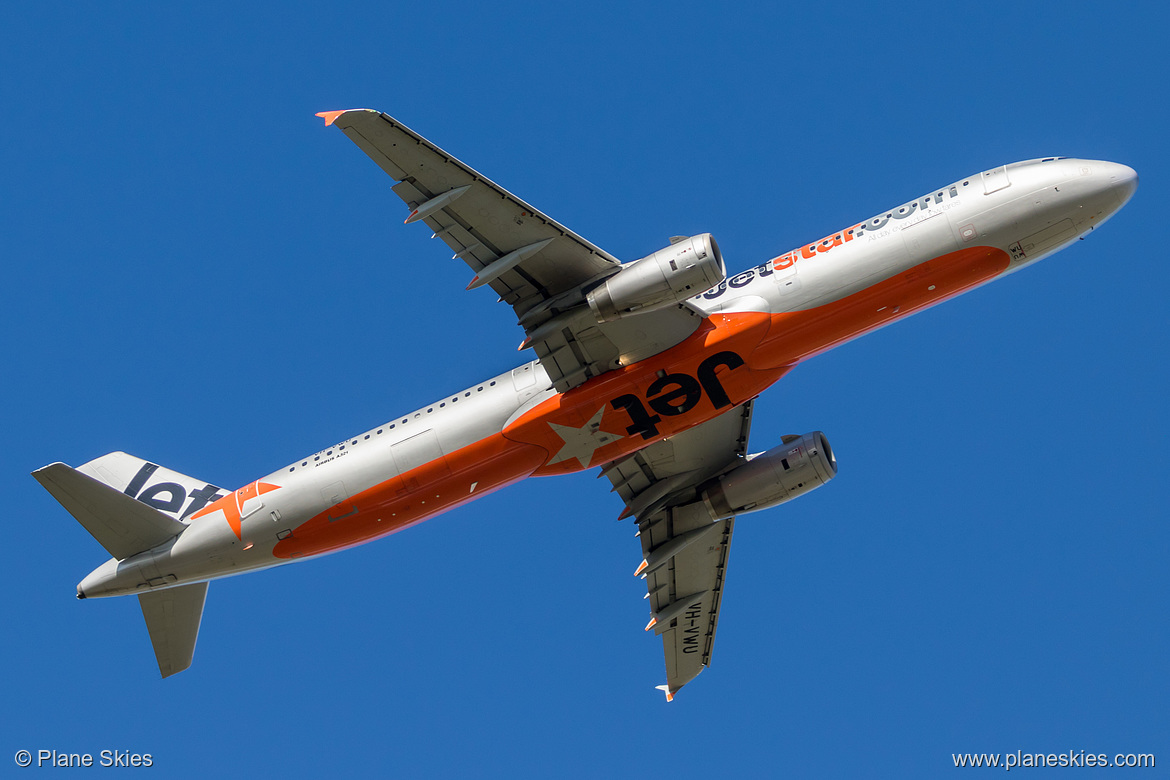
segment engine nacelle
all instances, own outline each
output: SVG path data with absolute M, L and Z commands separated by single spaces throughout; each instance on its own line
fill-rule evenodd
M 837 465 L 829 443 L 821 432 L 817 431 L 787 439 L 786 443 L 755 456 L 726 474 L 712 480 L 700 488 L 700 496 L 714 519 L 723 518 L 776 506 L 823 485 L 837 475 Z
M 674 305 L 715 286 L 725 279 L 726 272 L 721 252 L 711 234 L 707 233 L 682 240 L 641 259 L 628 264 L 587 295 L 588 304 L 599 322 L 609 322 L 623 317 Z

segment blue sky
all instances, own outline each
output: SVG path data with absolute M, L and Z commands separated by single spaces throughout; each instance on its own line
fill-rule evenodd
M 699 4 L 395 3 L 204 3 L 193 6 L 130 3 L 6 6 L 0 13 L 0 95 L 9 112 L 0 134 L 6 279 L 0 293 L 4 365 L 7 596 L 0 766 L 19 748 L 152 753 L 156 776 L 226 775 L 603 776 L 642 774 L 764 776 L 941 776 L 956 752 L 1151 752 L 1170 764 L 1166 478 L 1165 151 L 1166 9 L 1159 3 L 804 4 L 767 10 Z M 840 476 L 819 492 L 738 522 L 713 664 L 668 707 L 653 687 L 664 680 L 660 642 L 640 630 L 647 618 L 633 529 L 595 474 L 526 482 L 383 541 L 323 559 L 212 584 L 193 668 L 161 681 L 135 600 L 76 601 L 74 586 L 105 553 L 27 474 L 50 461 L 77 464 L 118 448 L 230 488 L 517 363 L 518 326 L 488 290 L 463 291 L 470 272 L 406 216 L 385 175 L 315 111 L 362 106 L 384 110 L 617 257 L 641 258 L 677 234 L 714 233 L 732 270 L 745 268 L 965 175 L 1011 161 L 1058 154 L 1126 162 L 1143 177 L 1136 198 L 1101 231 L 1042 264 L 817 358 L 792 372 L 757 404 L 753 449 L 772 447 L 783 434 L 825 430 L 839 456 Z

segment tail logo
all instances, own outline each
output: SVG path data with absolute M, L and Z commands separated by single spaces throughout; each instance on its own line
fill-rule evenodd
M 210 502 L 222 497 L 223 492 L 220 488 L 210 484 L 206 484 L 188 494 L 184 487 L 176 482 L 160 482 L 147 486 L 146 484 L 159 468 L 157 464 L 146 462 L 139 470 L 123 492 L 127 495 L 145 504 L 161 511 L 173 514 L 182 520 L 206 506 Z M 182 505 L 190 499 L 184 510 Z

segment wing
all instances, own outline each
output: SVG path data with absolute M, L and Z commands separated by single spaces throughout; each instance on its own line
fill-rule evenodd
M 734 518 L 713 522 L 701 501 L 696 502 L 698 485 L 742 462 L 747 453 L 752 400 L 712 420 L 654 444 L 602 469 L 626 504 L 626 514 L 636 516 L 644 558 L 638 573 L 645 572 L 652 617 L 646 628 L 662 636 L 667 675 L 666 693 L 668 700 L 710 662 L 724 584 Z
M 703 315 L 686 304 L 600 325 L 585 304 L 585 293 L 622 268 L 613 256 L 559 224 L 385 114 L 366 109 L 319 113 L 338 127 L 397 182 L 392 189 L 410 208 L 406 223 L 422 221 L 476 273 L 467 289 L 487 285 L 513 308 L 527 337 L 521 347 L 533 347 L 556 388 L 562 392 L 617 366 L 650 356 L 681 342 L 698 327 Z

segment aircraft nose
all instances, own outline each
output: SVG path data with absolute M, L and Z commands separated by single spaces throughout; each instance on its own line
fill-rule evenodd
M 1120 164 L 1112 164 L 1108 174 L 1114 190 L 1123 206 L 1131 199 L 1137 188 L 1139 179 L 1136 171 L 1128 166 Z

